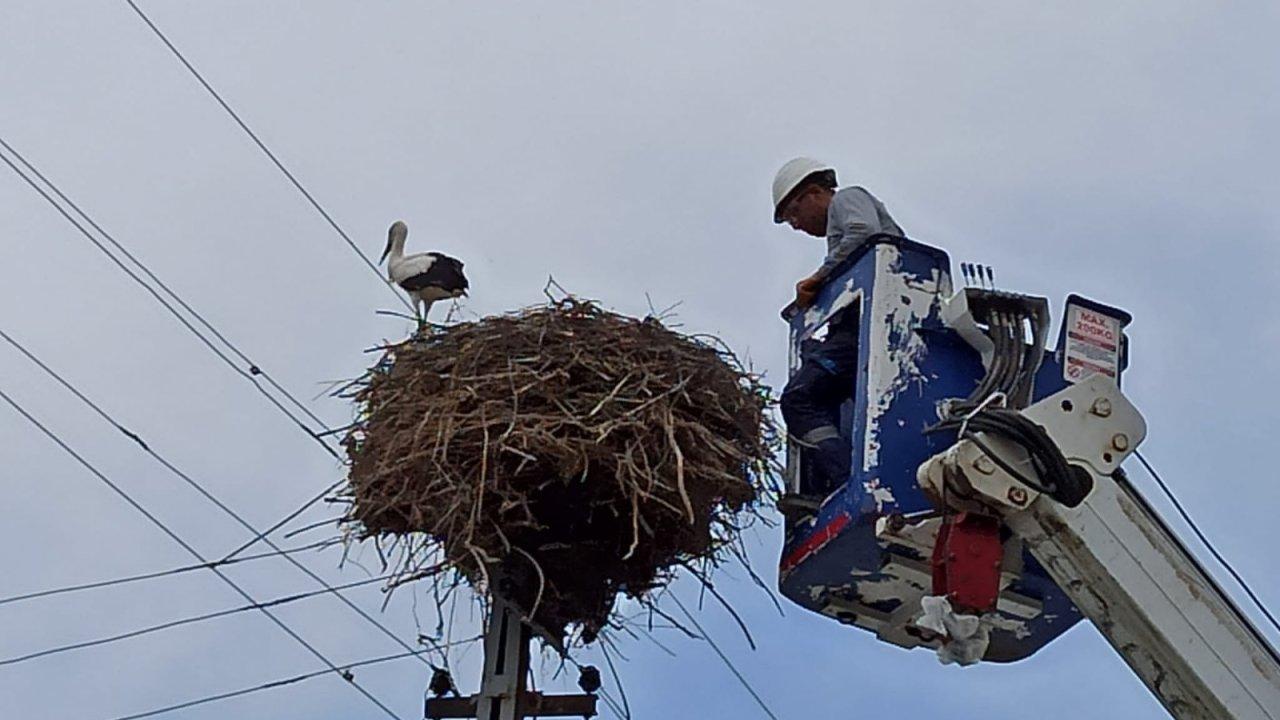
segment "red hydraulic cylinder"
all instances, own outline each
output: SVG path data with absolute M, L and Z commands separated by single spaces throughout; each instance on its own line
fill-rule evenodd
M 955 611 L 979 614 L 995 610 L 998 598 L 1003 547 L 999 536 L 1001 524 L 999 518 L 965 512 L 948 517 L 943 523 L 936 540 L 932 558 L 933 594 L 946 596 Z

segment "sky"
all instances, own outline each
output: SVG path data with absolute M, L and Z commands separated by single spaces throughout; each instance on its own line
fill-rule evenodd
M 141 5 L 365 251 L 376 256 L 394 219 L 409 223 L 409 250 L 440 250 L 464 259 L 473 289 L 463 320 L 538 303 L 547 279 L 630 315 L 677 303 L 683 331 L 717 333 L 779 388 L 785 379 L 786 328 L 777 315 L 797 281 L 820 263 L 824 243 L 771 224 L 769 184 L 778 164 L 802 153 L 832 162 L 844 183 L 869 187 L 912 237 L 993 267 L 1001 287 L 1050 297 L 1056 315 L 1073 291 L 1133 313 L 1127 392 L 1150 424 L 1144 450 L 1209 536 L 1270 606 L 1280 608 L 1280 555 L 1266 550 L 1280 492 L 1268 454 L 1280 412 L 1280 321 L 1268 304 L 1280 275 L 1280 143 L 1280 10 L 1273 3 L 1113 2 L 469 3 L 209 2 L 142 0 Z M 123 2 L 7 0 L 0 12 L 0 134 L 331 427 L 351 421 L 352 407 L 325 394 L 329 382 L 354 377 L 371 361 L 364 349 L 407 332 L 406 322 L 374 312 L 399 303 Z M 0 167 L 0 326 L 255 525 L 267 526 L 343 475 L 335 462 L 202 345 L 6 167 Z M 741 571 L 727 570 L 719 586 L 748 624 L 759 649 L 752 651 L 726 612 L 708 603 L 697 616 L 778 718 L 855 717 L 881 710 L 922 717 L 1098 717 L 1163 718 L 1164 712 L 1093 628 L 1083 623 L 1029 660 L 1008 666 L 942 667 L 929 651 L 906 652 L 783 601 L 783 614 Z M 255 612 L 0 668 L 0 708 L 21 718 L 111 718 L 320 669 L 319 662 Z M 6 504 L 0 596 L 184 565 L 191 558 L 8 407 L 0 405 L 0 455 Z M 249 536 L 7 346 L 0 345 L 0 386 L 201 551 L 218 557 Z M 244 603 L 209 572 L 0 607 L 0 659 Z M 655 641 L 620 636 L 618 665 L 634 717 L 766 717 L 707 644 L 658 630 Z M 177 713 L 181 718 L 381 718 L 381 712 L 339 678 L 329 676 Z M 339 665 L 401 651 L 332 597 L 282 606 L 279 616 Z M 418 717 L 429 669 L 410 658 L 356 671 L 356 680 L 404 718 Z M 396 593 L 384 612 L 376 585 L 348 595 L 408 641 L 436 624 L 428 597 Z M 316 584 L 283 561 L 235 565 L 228 573 L 258 600 L 311 590 Z M 331 583 L 354 582 L 378 571 L 375 554 L 333 549 L 300 556 Z M 746 536 L 757 571 L 775 583 L 780 531 L 759 526 Z M 479 648 L 451 655 L 463 690 L 474 689 Z M 575 678 L 539 662 L 539 686 L 569 691 Z M 475 630 L 479 618 L 466 602 L 458 608 L 458 636 Z M 335 507 L 316 507 L 292 527 L 334 518 Z M 1137 466 L 1130 473 L 1159 509 L 1168 510 Z M 325 526 L 280 542 L 301 544 L 333 536 Z M 682 579 L 673 591 L 692 604 L 697 588 Z

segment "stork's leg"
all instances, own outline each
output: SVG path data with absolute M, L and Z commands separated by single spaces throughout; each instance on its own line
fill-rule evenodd
M 424 307 L 423 312 L 421 318 L 421 323 L 424 324 L 428 323 L 427 316 L 434 301 L 425 300 L 423 301 Z

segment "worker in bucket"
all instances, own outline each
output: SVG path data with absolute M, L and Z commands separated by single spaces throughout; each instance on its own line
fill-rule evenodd
M 809 459 L 810 481 L 800 488 L 800 497 L 791 497 L 781 504 L 784 511 L 813 509 L 821 499 L 847 480 L 850 471 L 851 447 L 838 428 L 840 405 L 851 397 L 857 368 L 857 318 L 837 316 L 831 320 L 823 342 L 807 342 L 801 352 L 801 366 L 782 391 L 781 410 L 790 435 L 799 441 Z M 797 283 L 795 305 L 802 310 L 811 306 L 831 271 L 871 236 L 884 233 L 901 236 L 903 232 L 878 199 L 860 186 L 838 189 L 835 169 L 811 158 L 799 157 L 784 164 L 775 175 L 772 188 L 775 224 L 788 223 L 794 230 L 827 239 L 827 256 L 817 271 Z

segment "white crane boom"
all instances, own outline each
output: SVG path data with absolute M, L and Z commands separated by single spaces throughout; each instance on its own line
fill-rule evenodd
M 1143 438 L 1146 426 L 1138 412 L 1109 378 L 1099 377 L 1065 389 L 1024 410 L 1025 415 L 1043 427 L 1072 464 L 1092 474 L 1093 488 L 1081 504 L 1070 508 L 1022 484 L 999 467 L 974 470 L 983 451 L 967 440 L 927 462 L 920 471 L 921 484 L 939 489 L 944 476 L 953 483 L 962 477 L 990 506 L 1000 508 L 1003 519 L 1082 612 L 1093 623 L 1166 708 L 1177 720 L 1280 720 L 1280 656 L 1121 473 L 1114 471 Z M 1009 488 L 1023 488 L 1035 498 L 1022 509 L 1008 502 Z M 1018 449 L 998 438 L 987 438 L 997 452 L 1017 458 Z

